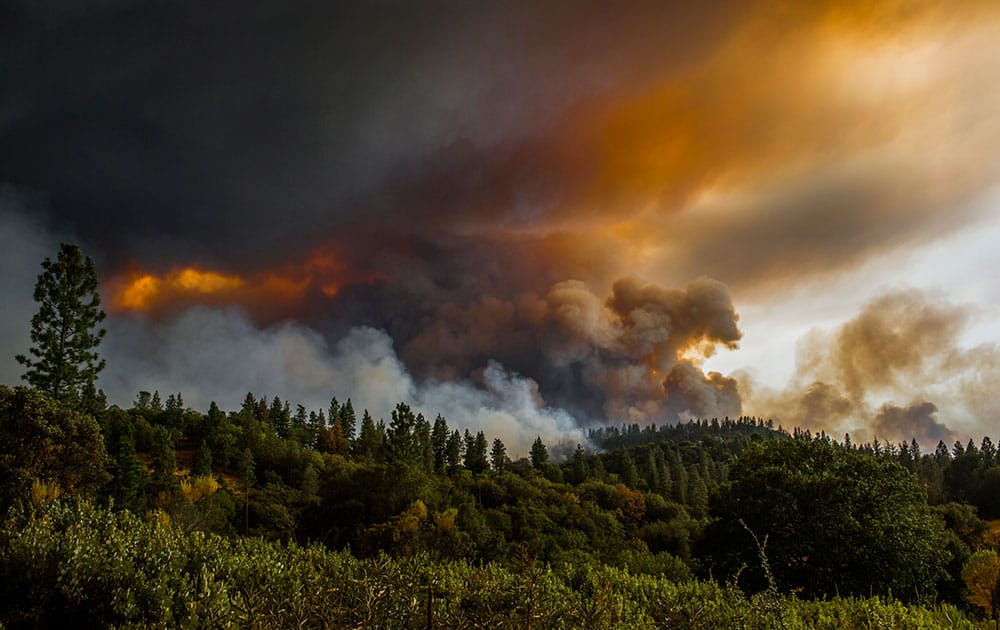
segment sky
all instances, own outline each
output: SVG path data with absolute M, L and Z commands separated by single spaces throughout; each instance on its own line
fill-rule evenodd
M 101 385 L 113 402 L 128 406 L 140 389 L 182 393 L 188 406 L 235 408 L 248 391 L 321 408 L 335 395 L 384 418 L 400 400 L 458 426 L 479 427 L 523 450 L 536 437 L 576 445 L 590 426 L 752 415 L 859 440 L 918 440 L 926 447 L 995 434 L 1000 378 L 1000 153 L 1000 5 L 988 1 L 642 2 L 244 2 L 9 0 L 0 4 L 0 383 L 17 384 L 23 370 L 12 357 L 27 350 L 32 288 L 41 261 L 65 241 L 77 242 L 97 263 L 108 320 Z

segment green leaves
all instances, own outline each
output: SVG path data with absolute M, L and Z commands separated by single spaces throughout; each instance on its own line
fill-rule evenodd
M 88 495 L 110 478 L 106 470 L 109 464 L 98 425 L 91 417 L 68 408 L 38 391 L 23 387 L 12 389 L 0 385 L 0 509 L 4 509 L 12 499 L 26 497 L 34 480 L 57 484 L 63 491 Z
M 762 539 L 767 538 L 767 554 L 780 587 L 811 597 L 829 597 L 839 594 L 891 593 L 906 600 L 919 600 L 932 597 L 948 555 L 943 549 L 943 526 L 928 510 L 925 497 L 911 474 L 891 459 L 871 457 L 835 446 L 823 440 L 788 439 L 748 448 L 732 467 L 730 483 L 722 487 L 712 512 L 721 519 L 707 529 L 705 545 L 718 575 L 734 575 L 743 564 L 751 568 L 742 575 L 742 583 L 756 589 L 762 586 L 752 543 L 738 523 L 742 520 Z
M 158 514 L 146 521 L 126 511 L 110 512 L 81 501 L 52 501 L 13 510 L 0 529 L 0 624 L 60 627 L 74 625 L 102 627 L 121 626 L 290 628 L 303 627 L 425 628 L 429 619 L 433 627 L 546 628 L 769 628 L 972 627 L 959 610 L 950 607 L 934 610 L 909 606 L 888 598 L 837 598 L 810 602 L 783 595 L 747 597 L 731 585 L 685 579 L 676 580 L 603 565 L 583 556 L 550 568 L 525 551 L 512 566 L 433 560 L 425 554 L 396 559 L 383 555 L 360 561 L 348 553 L 249 538 L 231 540 L 199 532 L 185 533 Z
M 962 571 L 962 577 L 968 589 L 968 598 L 970 602 L 988 612 L 991 618 L 996 618 L 1000 603 L 1000 557 L 995 549 L 975 551 L 967 560 Z

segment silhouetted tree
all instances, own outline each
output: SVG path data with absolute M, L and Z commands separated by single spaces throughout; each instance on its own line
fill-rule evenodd
M 548 462 L 548 454 L 546 446 L 539 436 L 536 436 L 536 440 L 534 441 L 530 450 L 530 460 L 533 467 L 537 470 L 543 470 L 546 466 Z
M 500 438 L 495 438 L 492 445 L 491 452 L 491 462 L 493 469 L 497 472 L 503 472 L 509 462 L 505 445 Z
M 84 257 L 78 246 L 62 243 L 56 261 L 46 258 L 42 263 L 43 272 L 38 276 L 33 296 L 40 308 L 32 318 L 30 335 L 33 344 L 29 352 L 31 356 L 17 355 L 16 360 L 28 369 L 21 377 L 32 385 L 59 400 L 72 400 L 79 397 L 84 387 L 95 382 L 98 374 L 105 366 L 105 361 L 98 356 L 97 349 L 106 331 L 96 328 L 106 317 L 101 308 L 97 277 L 93 261 L 90 257 Z

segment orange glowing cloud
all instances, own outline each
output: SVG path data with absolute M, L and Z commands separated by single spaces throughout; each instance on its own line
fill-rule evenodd
M 228 273 L 204 268 L 194 265 L 175 268 L 161 274 L 145 271 L 134 271 L 120 275 L 109 282 L 109 311 L 114 312 L 143 312 L 156 314 L 196 304 L 243 306 L 259 318 L 272 319 L 292 315 L 311 293 L 333 298 L 346 285 L 361 282 L 371 282 L 380 278 L 378 274 L 359 274 L 351 272 L 346 264 L 329 251 L 319 250 L 304 262 L 284 266 L 277 270 L 258 271 L 245 274 Z
M 765 297 L 772 291 L 859 265 L 898 246 L 937 238 L 947 226 L 970 193 L 995 184 L 998 165 L 994 151 L 1000 136 L 994 113 L 1000 100 L 993 52 L 1000 21 L 996 3 L 838 2 L 822 0 L 814 3 L 767 3 L 747 16 L 728 38 L 690 62 L 593 100 L 568 113 L 551 133 L 559 172 L 573 173 L 574 189 L 563 204 L 521 230 L 537 236 L 544 255 L 571 276 L 599 287 L 626 273 L 672 285 L 705 274 L 735 286 L 744 299 L 752 290 Z

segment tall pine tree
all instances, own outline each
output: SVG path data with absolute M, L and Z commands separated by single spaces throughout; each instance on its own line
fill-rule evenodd
M 33 296 L 40 308 L 31 321 L 31 356 L 17 355 L 16 360 L 28 369 L 22 378 L 32 385 L 59 400 L 67 401 L 77 399 L 86 386 L 93 384 L 105 364 L 96 351 L 106 331 L 102 329 L 95 329 L 105 317 L 98 292 L 98 281 L 93 261 L 90 257 L 85 257 L 78 246 L 62 243 L 56 261 L 46 258 L 42 263 L 43 272 L 38 276 Z

